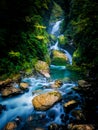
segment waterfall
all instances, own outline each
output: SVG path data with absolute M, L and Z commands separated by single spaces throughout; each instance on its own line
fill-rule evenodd
M 59 45 L 58 38 L 57 40 L 54 45 L 51 46 L 49 50 L 51 51 L 52 50 L 59 50 L 65 54 L 68 58 L 69 59 L 69 63 L 72 64 L 72 57 L 68 51 L 63 49 L 59 47 Z M 59 34 L 60 24 L 62 23 L 63 19 L 61 20 L 56 22 L 53 27 L 51 32 L 49 32 L 57 37 L 57 38 L 62 34 Z
M 56 45 L 51 46 L 50 49 L 51 50 L 59 50 L 58 45 L 58 39 L 55 44 Z
M 63 20 L 59 20 L 61 21 L 57 21 L 54 25 L 52 29 L 51 34 L 56 35 L 57 37 L 58 34 L 60 25 Z

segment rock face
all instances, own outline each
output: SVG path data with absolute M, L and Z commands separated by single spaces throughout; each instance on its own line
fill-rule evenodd
M 61 94 L 60 93 L 56 91 L 52 91 L 52 92 L 45 93 L 37 96 L 33 98 L 35 99 L 32 100 L 32 104 L 33 104 L 35 109 L 38 110 L 43 110 L 41 111 L 46 110 L 48 109 L 52 106 L 57 102 L 61 100 Z
M 68 130 L 94 130 L 94 127 L 92 125 L 88 124 L 83 124 L 75 125 L 69 124 L 68 126 Z
M 43 75 L 48 78 L 50 77 L 49 70 L 49 66 L 46 62 L 42 61 L 39 60 L 35 65 L 35 67 L 36 71 L 37 71 Z
M 1 95 L 4 97 L 6 97 L 12 95 L 18 94 L 22 92 L 21 91 L 19 88 L 17 88 L 10 86 L 11 87 L 7 87 L 1 91 Z
M 57 65 L 62 65 L 60 66 L 65 65 L 66 65 L 67 62 L 68 64 L 68 57 L 63 53 L 57 50 L 53 50 L 52 55 L 52 64 Z

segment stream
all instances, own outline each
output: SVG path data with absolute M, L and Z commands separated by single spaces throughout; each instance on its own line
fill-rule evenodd
M 46 130 L 47 130 L 49 126 L 53 123 L 55 123 L 59 125 L 65 125 L 69 123 L 73 118 L 70 111 L 68 114 L 64 111 L 64 109 L 63 104 L 70 100 L 75 99 L 79 101 L 79 105 L 74 109 L 81 109 L 81 104 L 82 100 L 83 100 L 81 96 L 72 89 L 76 86 L 77 86 L 77 82 L 76 81 L 78 76 L 74 73 L 67 70 L 66 66 L 60 66 L 50 65 L 50 73 L 51 77 L 52 78 L 48 79 L 44 77 L 37 77 L 37 78 L 30 76 L 32 77 L 28 77 L 21 80 L 24 82 L 27 82 L 29 85 L 29 91 L 26 92 L 20 95 L 18 95 L 14 97 L 2 98 L 0 95 L 0 104 L 5 105 L 6 105 L 6 110 L 1 113 L 3 114 L 0 114 L 0 130 L 3 130 L 4 127 L 8 122 L 13 121 L 18 117 L 21 117 L 21 122 L 17 128 L 17 130 L 30 130 L 34 128 L 43 128 Z M 58 90 L 61 93 L 62 97 L 62 101 L 61 101 L 57 103 L 51 108 L 45 111 L 36 111 L 33 106 L 32 104 L 32 100 L 35 96 L 46 92 L 53 91 L 54 89 L 49 87 L 49 86 L 58 79 L 64 81 L 63 84 Z M 69 64 L 72 64 L 72 57 L 68 51 L 63 49 L 64 48 L 59 48 L 58 43 L 59 45 L 58 40 L 57 40 L 54 45 L 53 45 L 49 48 L 50 52 L 52 50 L 59 50 L 66 54 L 69 60 Z M 60 36 L 59 31 L 60 24 L 62 23 L 62 20 L 58 21 L 53 25 L 53 26 L 51 30 L 51 34 L 56 35 L 54 36 L 59 37 Z M 15 84 L 15 87 L 19 87 L 18 84 Z M 30 118 L 33 118 L 33 120 L 30 120 Z

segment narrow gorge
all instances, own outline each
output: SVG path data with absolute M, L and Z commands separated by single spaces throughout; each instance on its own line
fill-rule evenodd
M 4 80 L 0 80 L 0 130 L 98 130 L 98 111 L 97 94 L 98 90 L 97 85 L 97 75 L 93 71 L 93 66 L 88 64 L 89 61 L 85 62 L 85 54 L 82 58 L 82 53 L 81 49 L 83 45 L 80 43 L 76 45 L 78 38 L 74 40 L 74 36 L 75 38 L 79 30 L 74 34 L 69 34 L 74 32 L 71 29 L 71 23 L 76 24 L 74 21 L 69 22 L 68 16 L 65 16 L 67 11 L 69 7 L 64 12 L 64 8 L 62 2 L 58 6 L 59 2 L 58 0 L 52 3 L 51 9 L 50 14 L 46 13 L 51 16 L 45 16 L 45 14 L 42 16 L 49 19 L 45 21 L 47 23 L 47 27 L 41 24 L 39 25 L 41 17 L 37 16 L 33 17 L 30 20 L 29 16 L 26 16 L 27 27 L 28 29 L 29 23 L 32 29 L 31 21 L 35 22 L 33 29 L 36 28 L 33 33 L 33 36 L 29 29 L 26 33 L 22 32 L 21 34 L 23 38 L 21 41 L 27 42 L 27 47 L 25 43 L 23 48 L 27 49 L 26 52 L 20 51 L 12 51 L 8 52 L 8 55 L 13 62 L 19 67 L 17 64 L 21 65 L 21 62 L 18 60 L 23 60 L 23 69 L 18 72 L 19 76 L 12 75 L 13 78 L 8 77 Z M 16 44 L 16 50 L 19 49 L 16 36 L 15 34 L 12 39 Z M 35 5 L 35 9 L 41 8 L 36 4 L 38 4 L 36 0 Z M 30 56 L 28 50 L 34 52 Z M 46 10 L 48 8 L 46 4 L 43 4 Z M 9 70 L 13 71 L 13 64 L 11 67 Z M 25 56 L 28 57 L 28 62 L 26 61 Z M 30 65 L 27 63 L 31 61 L 32 62 Z M 20 44 L 20 48 L 24 45 Z M 13 48 L 13 46 L 10 42 L 11 47 Z M 33 56 L 33 63 L 31 60 Z M 71 1 L 70 6 L 71 5 L 73 1 Z M 30 37 L 30 41 L 26 41 L 29 39 Z M 30 44 L 31 48 L 28 48 Z M 38 10 L 33 10 L 36 12 Z M 2 60 L 2 65 L 4 64 Z M 67 25 L 68 20 L 69 24 Z

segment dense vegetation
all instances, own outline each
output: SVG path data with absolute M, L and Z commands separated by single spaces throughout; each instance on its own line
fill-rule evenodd
M 45 24 L 47 20 L 45 20 L 48 15 L 49 18 L 50 0 L 33 0 L 35 1 L 29 0 L 25 1 L 21 0 L 11 0 L 9 1 L 5 0 L 1 0 L 0 3 L 0 48 L 1 49 L 0 54 L 0 74 L 6 74 L 15 73 L 21 70 L 29 69 L 34 63 L 37 59 L 45 60 L 46 59 L 48 38 L 48 34 L 47 34 Z
M 50 17 L 53 5 L 53 1 L 51 0 L 29 0 L 25 1 L 21 0 L 11 0 L 9 1 L 5 0 L 1 0 L 0 3 L 0 50 L 1 48 L 0 55 L 0 74 L 12 73 L 12 72 L 16 73 L 20 70 L 24 70 L 29 68 L 33 66 L 33 65 L 37 59 L 46 60 L 48 59 L 46 53 L 47 55 L 47 44 L 49 40 L 48 35 L 46 31 L 46 25 L 48 25 L 48 22 L 49 18 L 53 20 L 53 17 Z M 98 40 L 97 36 L 98 24 L 98 17 L 97 13 L 98 5 L 97 1 L 89 0 L 63 0 L 61 1 L 57 0 L 53 0 L 61 6 L 64 11 L 65 19 L 63 26 L 63 32 L 65 37 L 66 35 L 65 39 L 72 40 L 76 50 L 73 55 L 73 65 L 81 67 L 86 68 L 90 74 L 95 75 L 95 70 L 97 70 L 98 60 Z M 58 12 L 58 7 L 57 10 Z
M 91 74 L 91 76 L 98 76 L 96 72 L 98 64 L 98 39 L 97 35 L 98 25 L 98 3 L 97 1 L 89 0 L 66 0 L 64 4 L 61 3 L 62 8 L 65 10 L 65 19 L 64 28 L 66 28 L 66 30 L 64 30 L 65 34 L 68 38 L 70 41 L 72 38 L 73 42 L 73 43 L 76 48 L 76 50 L 73 55 L 73 65 L 78 66 L 80 66 L 87 69 L 89 74 Z M 58 0 L 56 1 L 60 2 Z

